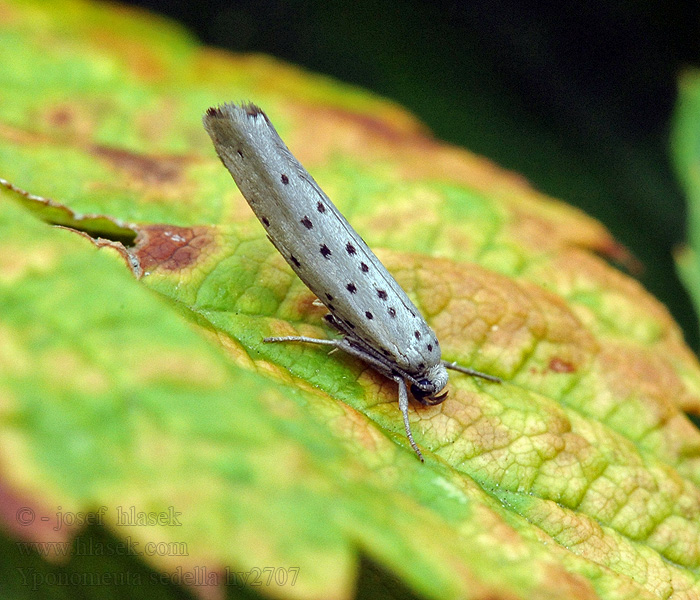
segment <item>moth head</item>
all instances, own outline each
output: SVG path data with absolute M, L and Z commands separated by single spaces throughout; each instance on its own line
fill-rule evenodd
M 439 394 L 446 384 L 448 380 L 448 375 L 446 369 L 441 362 L 427 369 L 415 378 L 411 386 L 411 392 L 415 399 L 424 404 L 429 405 L 433 405 L 441 403 L 447 396 L 447 392 Z

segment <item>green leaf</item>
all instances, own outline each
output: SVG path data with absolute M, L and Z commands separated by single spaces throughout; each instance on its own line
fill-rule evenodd
M 700 435 L 684 413 L 700 407 L 700 368 L 665 308 L 605 261 L 626 256 L 600 223 L 533 190 L 520 179 L 463 150 L 438 143 L 410 115 L 388 102 L 267 58 L 230 55 L 207 49 L 164 21 L 108 6 L 61 0 L 53 3 L 0 2 L 0 176 L 12 183 L 0 188 L 0 455 L 8 537 L 0 548 L 14 593 L 29 596 L 37 585 L 61 593 L 87 572 L 101 571 L 101 589 L 117 593 L 119 582 L 105 580 L 104 573 L 140 576 L 130 587 L 145 596 L 159 577 L 204 596 L 216 584 L 231 594 L 243 592 L 292 598 L 353 597 L 357 580 L 364 593 L 375 594 L 396 576 L 411 593 L 430 598 L 689 598 L 697 595 L 700 560 Z M 246 97 L 263 106 L 283 137 L 413 298 L 438 334 L 445 358 L 503 377 L 501 386 L 453 374 L 443 405 L 411 408 L 412 427 L 427 460 L 420 465 L 405 439 L 394 384 L 351 357 L 307 345 L 263 345 L 265 335 L 289 333 L 331 337 L 312 295 L 277 254 L 214 153 L 199 120 L 208 105 Z M 122 542 L 135 556 L 98 555 L 94 546 L 77 556 L 84 536 L 113 549 Z
M 676 261 L 679 274 L 694 301 L 696 312 L 700 315 L 700 130 L 700 77 L 697 70 L 689 70 L 682 75 L 679 87 L 679 95 L 674 118 L 672 141 L 672 152 L 677 172 L 686 192 L 688 209 L 687 244 L 676 251 Z

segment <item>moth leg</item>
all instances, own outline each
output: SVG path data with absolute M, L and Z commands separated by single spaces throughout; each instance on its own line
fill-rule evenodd
M 497 383 L 502 383 L 502 379 L 498 377 L 491 375 L 462 366 L 455 362 L 449 362 L 443 360 L 442 363 L 446 368 L 450 369 L 469 375 L 479 377 L 483 379 Z
M 425 462 L 423 456 L 420 450 L 414 440 L 411 432 L 408 413 L 408 405 L 409 407 L 407 388 L 404 380 L 400 377 L 394 377 L 394 379 L 398 385 L 399 399 L 399 407 L 402 413 L 405 430 L 408 439 L 411 446 L 417 455 L 421 462 Z
M 356 357 L 376 368 L 384 374 L 386 371 L 386 365 L 376 359 L 361 348 L 356 347 L 351 344 L 345 339 L 322 339 L 303 336 L 285 336 L 283 337 L 267 337 L 262 340 L 266 343 L 287 342 L 298 342 L 332 346 Z
M 375 369 L 382 374 L 390 378 L 394 379 L 405 375 L 381 358 L 375 356 L 363 347 L 361 340 L 357 339 L 351 343 L 347 338 L 339 339 L 322 339 L 303 336 L 285 336 L 283 337 L 268 337 L 263 339 L 263 342 L 294 342 L 311 343 L 332 346 L 360 359 L 362 361 Z
M 312 338 L 304 336 L 285 336 L 281 337 L 267 337 L 263 339 L 263 342 L 269 343 L 284 342 L 300 342 L 334 346 L 338 348 L 342 348 L 342 340 L 326 339 Z
M 362 349 L 354 346 L 345 339 L 340 340 L 311 338 L 304 336 L 286 336 L 284 337 L 268 337 L 263 339 L 264 342 L 293 342 L 312 343 L 332 346 L 359 358 L 393 379 L 398 384 L 399 400 L 399 406 L 403 419 L 405 431 L 410 444 L 420 460 L 424 462 L 423 455 L 414 440 L 410 427 L 408 412 L 409 403 L 406 383 L 401 375 L 391 374 L 386 364 L 370 355 Z
M 346 352 L 359 358 L 372 366 L 380 372 L 396 381 L 398 387 L 399 397 L 398 401 L 400 410 L 402 414 L 405 431 L 410 444 L 422 463 L 424 458 L 419 448 L 415 442 L 411 431 L 408 413 L 409 402 L 407 387 L 403 375 L 392 369 L 390 365 L 386 364 L 380 359 L 376 358 L 361 348 L 352 345 L 347 339 L 339 340 L 338 347 Z

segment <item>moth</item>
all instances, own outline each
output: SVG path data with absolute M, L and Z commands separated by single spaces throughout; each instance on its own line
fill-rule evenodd
M 325 345 L 340 349 L 364 361 L 398 384 L 398 402 L 409 443 L 422 462 L 423 456 L 412 435 L 409 420 L 408 383 L 413 398 L 424 405 L 437 405 L 445 400 L 449 369 L 499 383 L 500 378 L 442 360 L 438 338 L 407 295 L 310 175 L 291 153 L 263 111 L 255 105 L 227 103 L 206 111 L 202 121 L 219 157 L 264 228 L 270 240 L 300 278 L 330 311 L 325 317 L 328 324 L 343 336 L 338 339 L 320 339 L 298 336 L 264 338 L 265 342 L 305 342 Z

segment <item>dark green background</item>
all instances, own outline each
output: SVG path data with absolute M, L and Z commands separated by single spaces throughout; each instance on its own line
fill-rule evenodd
M 264 52 L 359 85 L 395 100 L 417 114 L 438 137 L 464 146 L 526 176 L 538 189 L 578 206 L 599 219 L 643 262 L 642 283 L 666 304 L 683 327 L 689 344 L 699 349 L 698 324 L 690 302 L 675 274 L 671 251 L 684 237 L 685 202 L 669 162 L 668 135 L 679 70 L 700 57 L 700 6 L 692 2 L 564 2 L 558 6 L 514 1 L 431 2 L 378 0 L 357 0 L 350 2 L 307 1 L 207 1 L 199 2 L 142 0 L 135 3 L 181 21 L 205 43 L 244 52 Z

